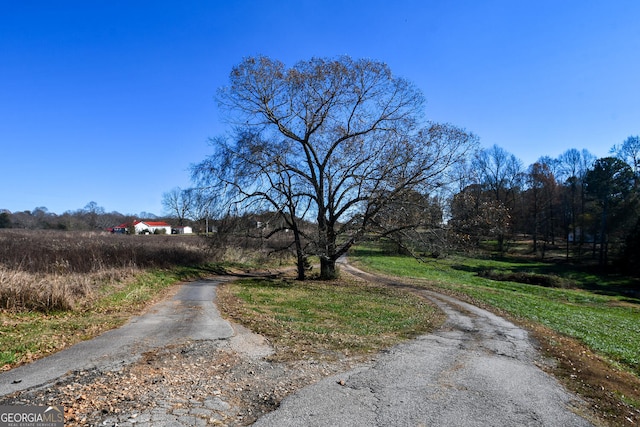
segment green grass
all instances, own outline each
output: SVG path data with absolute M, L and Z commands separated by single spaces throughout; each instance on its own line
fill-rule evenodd
M 351 259 L 370 269 L 388 274 L 406 277 L 425 279 L 432 285 L 467 295 L 473 299 L 503 310 L 516 317 L 540 323 L 558 332 L 580 340 L 595 351 L 640 376 L 640 302 L 620 292 L 625 283 L 619 278 L 607 278 L 546 263 L 510 260 L 496 260 L 455 257 L 423 263 L 409 257 L 384 255 L 376 250 L 360 249 L 352 254 Z M 530 271 L 539 274 L 556 274 L 585 289 L 561 289 L 518 283 L 491 280 L 478 276 L 476 272 L 494 268 L 501 271 Z
M 226 285 L 219 297 L 220 304 L 231 317 L 277 342 L 276 347 L 285 347 L 295 353 L 314 353 L 341 352 L 349 354 L 363 354 L 376 351 L 430 330 L 440 319 L 437 310 L 418 297 L 407 292 L 376 286 L 344 282 L 294 282 L 279 280 L 244 280 Z M 229 297 L 241 300 L 240 304 L 235 303 Z

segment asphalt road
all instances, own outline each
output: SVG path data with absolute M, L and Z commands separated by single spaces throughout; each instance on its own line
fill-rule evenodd
M 50 383 L 70 371 L 82 369 L 97 368 L 107 370 L 131 363 L 138 359 L 144 352 L 173 343 L 188 340 L 214 340 L 230 338 L 234 333 L 230 324 L 222 319 L 215 305 L 215 286 L 222 280 L 202 280 L 183 285 L 174 297 L 156 305 L 143 315 L 136 317 L 120 328 L 109 331 L 89 341 L 82 342 L 48 357 L 0 374 L 0 396 L 14 392 Z
M 260 418 L 254 425 L 262 427 L 279 426 L 563 426 L 591 426 L 590 422 L 578 415 L 582 403 L 562 388 L 557 381 L 537 367 L 536 362 L 540 357 L 530 342 L 526 331 L 491 313 L 447 296 L 423 290 L 423 295 L 439 306 L 448 316 L 446 323 L 436 332 L 397 346 L 382 355 L 371 365 L 329 378 L 306 388 L 284 400 L 279 409 Z M 342 266 L 355 274 L 365 276 L 367 274 L 348 266 Z
M 325 379 L 286 398 L 277 410 L 257 419 L 256 426 L 552 426 L 587 426 L 592 425 L 579 415 L 581 402 L 567 392 L 551 377 L 537 367 L 536 361 L 541 360 L 526 332 L 506 320 L 473 306 L 437 293 L 423 291 L 424 295 L 444 310 L 448 317 L 446 323 L 436 332 L 397 346 L 379 355 L 374 362 L 343 374 Z M 18 391 L 50 384 L 70 371 L 95 367 L 106 370 L 133 363 L 146 351 L 187 340 L 224 340 L 233 336 L 234 332 L 230 324 L 221 318 L 215 304 L 215 288 L 220 280 L 206 280 L 183 285 L 173 298 L 158 304 L 145 314 L 133 319 L 124 326 L 46 358 L 0 374 L 0 396 Z M 345 265 L 354 274 L 367 275 Z

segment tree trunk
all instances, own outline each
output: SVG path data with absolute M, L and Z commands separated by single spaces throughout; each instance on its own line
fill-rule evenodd
M 306 269 L 307 259 L 302 247 L 301 237 L 299 232 L 296 227 L 294 230 L 294 237 L 296 250 L 297 264 L 297 280 L 301 280 L 301 281 L 305 280 Z
M 336 262 L 332 259 L 323 256 L 320 259 L 321 267 L 320 275 L 320 279 L 325 280 L 332 280 L 337 278 Z
M 607 262 L 606 255 L 606 250 L 605 246 L 607 242 L 607 224 L 608 204 L 606 199 L 603 205 L 603 210 L 601 218 L 600 235 L 599 265 L 602 267 L 606 266 Z
M 299 254 L 298 256 L 297 263 L 297 280 L 304 281 L 306 277 L 305 276 L 305 258 Z
M 498 250 L 500 254 L 500 255 L 504 255 L 504 247 L 505 235 L 502 233 L 501 232 L 498 236 Z

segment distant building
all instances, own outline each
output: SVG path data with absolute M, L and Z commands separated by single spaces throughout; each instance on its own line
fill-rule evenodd
M 130 228 L 133 226 L 136 234 L 172 234 L 172 226 L 162 221 L 141 221 L 137 220 L 132 223 L 124 223 L 114 227 L 109 230 L 113 233 L 117 233 L 126 234 L 130 232 Z
M 173 227 L 172 229 L 172 233 L 175 234 L 192 234 L 193 232 L 192 227 L 188 226 L 179 226 L 177 227 Z

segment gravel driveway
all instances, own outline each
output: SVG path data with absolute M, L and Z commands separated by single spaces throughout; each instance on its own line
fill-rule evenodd
M 461 426 L 496 426 L 515 425 L 538 426 L 591 426 L 580 414 L 581 402 L 563 390 L 557 382 L 535 365 L 543 362 L 532 346 L 525 331 L 493 314 L 443 295 L 427 291 L 420 292 L 447 313 L 448 321 L 436 332 L 397 346 L 361 365 L 344 359 L 334 363 L 307 361 L 276 363 L 267 360 L 271 350 L 266 340 L 237 325 L 231 325 L 220 317 L 215 305 L 215 288 L 223 278 L 185 284 L 175 296 L 119 329 L 55 355 L 0 375 L 0 405 L 24 403 L 65 405 L 67 425 L 151 426 L 246 425 L 255 422 L 255 426 Z M 346 266 L 345 270 L 361 276 L 366 274 Z

